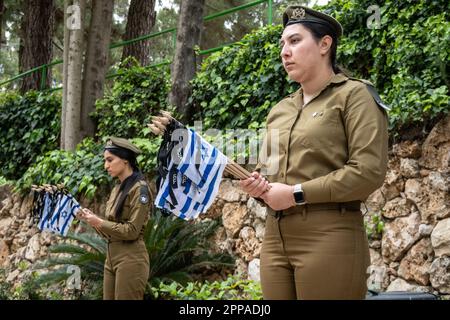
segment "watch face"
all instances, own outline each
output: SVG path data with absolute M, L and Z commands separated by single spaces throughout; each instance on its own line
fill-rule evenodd
M 295 203 L 300 204 L 304 202 L 304 198 L 303 193 L 302 191 L 296 191 L 298 192 L 294 192 Z

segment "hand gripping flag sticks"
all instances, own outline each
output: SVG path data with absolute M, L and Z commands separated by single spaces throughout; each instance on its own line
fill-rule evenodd
M 46 231 L 61 235 L 62 236 L 66 236 L 72 222 L 76 215 L 76 212 L 80 209 L 80 205 L 72 195 L 66 190 L 62 184 L 56 185 L 43 184 L 45 185 L 39 186 L 33 185 L 31 189 L 33 193 L 33 203 L 31 215 L 31 222 L 35 225 L 42 231 Z
M 168 113 L 163 111 L 163 117 L 154 117 L 149 127 L 154 134 L 164 136 L 158 154 L 158 178 L 157 182 L 158 194 L 155 200 L 155 204 L 165 215 L 172 213 L 181 218 L 188 220 L 195 218 L 200 214 L 206 212 L 213 202 L 217 194 L 224 170 L 225 171 L 240 179 L 247 179 L 252 175 L 245 169 L 227 157 L 216 148 L 211 145 L 193 130 L 187 128 Z

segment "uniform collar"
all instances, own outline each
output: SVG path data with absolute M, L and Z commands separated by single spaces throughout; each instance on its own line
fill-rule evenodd
M 338 73 L 331 77 L 327 83 L 323 86 L 323 88 L 318 91 L 312 98 L 310 102 L 312 101 L 323 92 L 326 88 L 332 84 L 337 84 L 342 83 L 348 80 L 348 78 L 345 74 L 341 73 Z M 301 97 L 303 96 L 303 90 L 301 87 L 295 94 L 294 92 L 294 96 Z
M 330 80 L 328 84 L 327 82 L 327 86 L 332 83 L 335 84 L 341 83 L 347 81 L 348 79 L 348 78 L 345 74 L 341 73 L 337 73 L 339 74 L 335 74 Z

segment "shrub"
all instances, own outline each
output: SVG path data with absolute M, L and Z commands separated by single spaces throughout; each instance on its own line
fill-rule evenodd
M 36 272 L 31 272 L 25 276 L 22 280 L 20 284 L 16 284 L 11 282 L 6 282 L 6 269 L 0 269 L 0 300 L 44 300 L 42 289 L 36 282 L 37 277 L 38 277 Z
M 355 1 L 343 0 L 333 0 L 319 9 L 336 17 L 343 25 L 344 35 L 338 48 L 338 62 L 354 76 L 372 81 L 386 103 L 391 106 L 390 119 L 391 137 L 416 138 L 426 134 L 433 125 L 450 111 L 449 82 L 447 68 L 450 56 L 448 45 L 450 34 L 448 4 L 445 0 L 427 1 L 423 0 L 413 1 L 385 0 L 380 6 L 381 20 L 381 29 L 368 29 L 366 22 L 370 15 L 366 10 L 375 3 L 370 0 Z M 296 90 L 297 85 L 287 81 L 279 56 L 280 51 L 278 43 L 282 30 L 281 26 L 268 26 L 255 31 L 248 35 L 239 43 L 207 58 L 204 62 L 200 71 L 192 82 L 193 90 L 190 102 L 197 112 L 197 119 L 202 119 L 205 128 L 257 128 L 263 124 L 270 108 L 277 102 Z
M 202 283 L 200 282 L 189 282 L 185 285 L 174 282 L 168 284 L 160 283 L 159 287 L 152 288 L 153 295 L 158 299 L 171 300 L 263 300 L 260 283 L 250 280 L 245 280 L 238 276 L 229 276 L 225 281 L 216 281 L 212 282 L 206 281 Z
M 84 284 L 94 289 L 94 290 L 86 295 L 94 299 L 101 299 L 102 295 L 103 267 L 106 256 L 107 245 L 105 240 L 101 238 L 91 231 L 83 234 L 75 234 L 70 231 L 63 242 L 55 244 L 49 247 L 49 253 L 51 253 L 45 260 L 41 261 L 35 265 L 35 269 L 39 270 L 44 269 L 49 269 L 49 271 L 38 276 L 35 282 L 39 285 L 48 284 L 58 284 L 63 285 L 73 273 L 67 268 L 70 266 L 75 266 L 79 268 L 80 272 L 80 282 L 82 278 Z M 83 287 L 79 293 L 78 298 L 84 298 L 81 294 Z
M 129 59 L 124 62 L 128 66 L 123 68 L 118 69 L 114 84 L 111 92 L 102 99 L 98 100 L 96 104 L 96 110 L 93 116 L 98 120 L 98 130 L 97 135 L 101 137 L 110 136 L 116 136 L 126 138 L 144 137 L 150 132 L 146 125 L 150 122 L 152 115 L 156 115 L 160 109 L 167 109 L 167 104 L 166 100 L 169 90 L 170 77 L 168 67 L 141 67 L 136 62 L 128 64 L 131 60 Z
M 366 233 L 369 239 L 381 239 L 384 230 L 385 224 L 383 217 L 381 212 L 374 212 L 369 215 L 365 216 L 364 223 Z
M 23 176 L 16 183 L 17 189 L 21 191 L 26 191 L 30 189 L 32 184 L 40 185 L 45 184 L 55 184 L 64 183 L 67 189 L 75 196 L 83 194 L 89 198 L 93 197 L 98 187 L 108 185 L 112 179 L 108 176 L 103 167 L 103 145 L 95 143 L 92 139 L 88 138 L 78 145 L 75 152 L 60 150 L 51 151 L 37 159 L 36 163 L 29 167 Z
M 137 160 L 140 170 L 148 176 L 153 177 L 156 173 L 157 161 L 157 157 L 159 149 L 162 139 L 161 137 L 152 137 L 151 139 L 141 138 L 137 138 L 131 139 L 132 143 L 141 149 L 142 154 L 138 155 Z
M 213 54 L 205 60 L 200 71 L 192 82 L 193 92 L 189 103 L 197 110 L 196 119 L 203 119 L 205 128 L 257 128 L 264 123 L 268 112 L 273 105 L 285 96 L 295 91 L 298 85 L 288 81 L 286 73 L 283 68 L 279 55 L 279 38 L 283 27 L 279 26 L 264 27 L 244 37 L 241 42 L 218 53 Z
M 57 93 L 39 92 L 31 91 L 22 96 L 14 92 L 4 93 L 0 93 L 0 144 L 2 147 L 0 155 L 0 159 L 1 175 L 8 179 L 17 179 L 25 172 L 27 167 L 34 163 L 39 156 L 50 150 L 57 148 L 59 143 L 60 123 L 60 106 L 61 96 Z
M 175 281 L 183 284 L 192 280 L 192 274 L 204 268 L 213 267 L 230 267 L 234 266 L 232 257 L 227 254 L 215 253 L 210 253 L 211 245 L 209 239 L 215 231 L 219 224 L 215 221 L 188 222 L 174 216 L 165 217 L 158 210 L 149 221 L 146 230 L 145 237 L 145 241 L 150 258 L 150 266 L 149 287 L 159 286 L 161 282 L 170 282 Z
M 379 29 L 369 29 L 365 24 L 370 15 L 366 10 L 375 3 L 369 0 L 356 1 L 340 0 L 332 0 L 324 7 L 340 21 L 344 29 L 344 36 L 338 49 L 338 61 L 351 71 L 355 77 L 365 78 L 372 81 L 386 102 L 393 109 L 389 112 L 391 135 L 411 139 L 426 133 L 442 116 L 450 112 L 449 81 L 446 69 L 450 56 L 448 45 L 450 33 L 448 2 L 443 0 L 431 1 L 412 1 L 386 0 L 380 5 L 381 25 Z
M 74 152 L 61 150 L 57 150 L 51 151 L 37 159 L 36 163 L 30 166 L 21 178 L 16 183 L 17 190 L 27 192 L 31 187 L 31 185 L 54 184 L 64 183 L 67 189 L 75 196 L 83 195 L 88 198 L 92 198 L 100 187 L 107 189 L 112 182 L 112 178 L 108 175 L 104 168 L 103 151 L 104 142 L 95 143 L 92 138 L 86 138 L 79 144 Z M 139 138 L 130 140 L 135 144 L 144 152 L 137 157 L 138 164 L 143 173 L 151 178 L 155 173 L 157 152 L 159 148 L 160 138 L 150 140 Z
M 9 182 L 7 179 L 2 176 L 0 176 L 0 186 L 2 186 L 10 183 Z
M 173 216 L 165 217 L 156 211 L 149 219 L 144 238 L 150 260 L 150 273 L 147 291 L 150 296 L 149 288 L 167 281 L 176 281 L 184 283 L 192 279 L 192 273 L 203 268 L 212 267 L 233 266 L 231 257 L 226 254 L 214 254 L 209 252 L 209 244 L 208 239 L 218 226 L 217 222 L 210 222 L 190 223 Z M 54 283 L 62 285 L 71 274 L 68 271 L 67 266 L 79 266 L 81 273 L 82 282 L 95 290 L 87 293 L 82 287 L 79 298 L 90 298 L 97 299 L 101 298 L 101 292 L 103 277 L 103 267 L 106 256 L 106 241 L 90 231 L 82 234 L 69 233 L 65 240 L 49 247 L 50 255 L 36 265 L 36 269 L 50 268 L 49 272 L 42 274 L 36 281 L 37 285 Z

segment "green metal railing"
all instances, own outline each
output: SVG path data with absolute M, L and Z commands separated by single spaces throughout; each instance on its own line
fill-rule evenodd
M 204 17 L 203 21 L 210 21 L 226 15 L 240 11 L 265 3 L 267 3 L 267 21 L 270 26 L 273 22 L 273 0 L 258 0 L 232 8 L 213 14 Z M 35 72 L 41 72 L 41 77 L 40 90 L 46 90 L 46 85 L 47 69 L 64 62 L 61 58 L 50 63 L 39 66 L 22 73 L 14 77 L 0 83 L 0 87 L 7 84 L 25 77 Z M 171 33 L 173 46 L 175 49 L 176 45 L 176 40 L 177 28 L 171 28 L 162 31 L 145 35 L 132 39 L 112 44 L 109 47 L 110 50 L 116 48 L 157 37 L 166 34 Z M 199 55 L 205 55 L 219 51 L 226 47 L 235 44 L 233 43 L 229 43 L 213 48 L 199 51 Z M 156 67 L 169 64 L 173 61 L 167 59 L 162 62 L 150 65 L 150 67 Z M 105 79 L 110 79 L 116 77 L 118 74 L 108 74 Z M 62 87 L 50 88 L 51 91 L 63 89 Z

